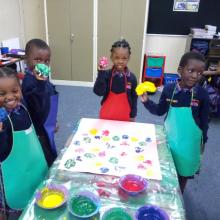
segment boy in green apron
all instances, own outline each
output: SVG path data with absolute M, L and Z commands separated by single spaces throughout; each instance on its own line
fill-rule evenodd
M 204 144 L 207 140 L 207 139 L 209 104 L 209 99 L 207 91 L 205 89 L 198 85 L 198 81 L 205 68 L 205 60 L 202 54 L 194 52 L 188 52 L 182 56 L 179 66 L 178 71 L 181 77 L 180 81 L 165 86 L 162 93 L 158 105 L 149 99 L 146 93 L 141 96 L 141 100 L 145 107 L 153 114 L 161 116 L 166 113 L 165 122 L 165 130 L 166 128 L 168 142 L 174 161 L 179 178 L 180 188 L 183 193 L 188 178 L 193 178 L 194 174 L 199 171 L 200 165 L 200 155 L 204 149 Z
M 22 209 L 27 205 L 39 183 L 44 179 L 48 169 L 42 148 L 37 137 L 28 112 L 21 101 L 21 88 L 16 73 L 10 68 L 5 67 L 0 69 L 0 106 L 1 110 L 0 127 L 0 206 L 0 219 L 4 219 L 6 217 L 17 218 L 20 214 Z

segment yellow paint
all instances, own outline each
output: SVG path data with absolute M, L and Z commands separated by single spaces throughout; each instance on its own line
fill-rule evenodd
M 108 142 L 110 139 L 109 137 L 102 137 L 102 141 Z
M 94 147 L 90 149 L 92 150 L 90 151 L 95 152 L 100 152 L 101 149 L 98 147 Z
M 140 155 L 136 157 L 136 160 L 140 161 L 144 161 L 145 160 L 144 155 Z
M 133 142 L 137 142 L 138 140 L 139 139 L 135 137 L 131 137 L 131 141 Z
M 152 177 L 154 174 L 152 169 L 150 168 L 148 169 L 147 170 L 147 175 L 148 177 Z
M 64 200 L 62 196 L 58 194 L 50 194 L 46 196 L 45 196 L 42 201 L 42 206 L 46 208 L 53 208 L 59 206 L 63 201 Z
M 89 133 L 92 135 L 96 135 L 98 131 L 97 129 L 92 129 L 88 131 L 90 132 Z
M 95 166 L 99 167 L 103 165 L 104 164 L 100 162 L 96 162 L 95 165 Z

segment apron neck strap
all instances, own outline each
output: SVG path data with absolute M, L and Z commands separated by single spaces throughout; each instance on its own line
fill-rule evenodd
M 26 107 L 21 103 L 20 107 L 21 105 L 22 109 L 23 107 L 24 109 L 27 113 L 32 124 L 32 120 L 30 115 Z M 13 132 L 14 132 L 14 128 L 11 117 L 10 118 L 10 114 L 7 115 L 9 116 L 7 116 L 11 125 L 12 131 Z
M 177 85 L 178 84 L 176 84 L 173 91 L 172 96 L 170 100 L 169 106 L 171 106 L 176 89 Z M 191 96 L 191 101 L 193 100 L 194 92 L 194 91 L 192 87 Z M 191 103 L 192 102 L 190 102 L 190 103 Z
M 112 83 L 113 75 L 115 71 L 113 67 L 110 81 L 110 92 L 112 88 Z M 126 88 L 127 84 L 127 78 L 125 74 L 125 72 L 122 73 L 125 81 L 125 91 L 127 91 L 127 86 Z

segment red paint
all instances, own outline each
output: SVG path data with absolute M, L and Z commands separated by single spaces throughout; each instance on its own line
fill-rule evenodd
M 104 187 L 106 185 L 105 182 L 101 181 L 100 181 L 95 184 L 99 187 Z
M 103 197 L 110 197 L 111 193 L 106 191 L 102 189 L 99 189 L 97 190 L 100 197 L 102 196 Z
M 124 182 L 123 180 L 122 187 L 126 190 L 132 192 L 137 192 L 141 191 L 144 187 L 144 186 L 141 182 L 134 180 L 125 180 Z
M 108 130 L 104 130 L 103 132 L 102 130 L 102 135 L 107 136 L 109 135 L 109 131 Z

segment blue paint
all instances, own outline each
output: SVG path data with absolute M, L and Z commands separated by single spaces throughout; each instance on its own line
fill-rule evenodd
M 110 170 L 106 167 L 101 167 L 100 170 L 102 173 L 106 173 Z

